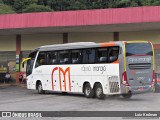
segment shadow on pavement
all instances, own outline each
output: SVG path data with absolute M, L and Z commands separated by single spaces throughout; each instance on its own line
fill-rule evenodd
M 65 96 L 80 97 L 87 98 L 83 95 L 85 94 L 79 93 L 75 93 L 59 92 L 48 91 L 44 94 L 38 94 L 36 90 L 29 90 L 26 88 L 19 86 L 13 85 L 15 86 L 0 86 L 0 90 L 2 90 L 4 92 L 16 91 L 24 93 L 25 95 L 29 94 L 27 95 L 37 95 L 35 96 L 42 95 L 46 95 Z M 112 100 L 127 101 L 131 101 L 129 102 L 136 101 L 147 101 L 148 99 L 139 98 L 139 96 L 135 95 L 134 94 L 131 98 L 127 99 L 126 99 L 119 95 L 112 95 L 114 96 L 109 95 L 111 96 L 107 96 L 102 100 Z M 151 93 L 154 94 L 159 94 L 157 93 Z M 94 98 L 89 98 L 92 99 Z M 141 95 L 143 95 L 142 93 Z

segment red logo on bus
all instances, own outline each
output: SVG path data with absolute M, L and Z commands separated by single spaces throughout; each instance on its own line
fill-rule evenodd
M 62 79 L 61 79 L 63 75 L 64 85 L 64 89 L 66 92 L 66 84 L 67 80 L 66 82 L 67 78 L 68 77 L 69 86 L 67 87 L 69 87 L 69 91 L 71 91 L 71 87 L 70 74 L 70 67 L 69 67 L 64 70 L 63 68 L 59 67 L 55 67 L 52 71 L 52 77 L 51 75 L 52 81 L 52 90 L 54 90 L 54 78 L 55 76 L 54 75 L 55 71 L 58 71 L 58 76 L 60 88 L 61 91 L 62 89 Z M 67 75 L 67 74 L 68 72 L 68 76 L 65 76 Z

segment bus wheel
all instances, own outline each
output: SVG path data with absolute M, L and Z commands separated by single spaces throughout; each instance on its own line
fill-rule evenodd
M 101 84 L 96 84 L 95 89 L 95 97 L 99 99 L 104 99 L 105 97 L 104 92 L 103 94 L 103 89 Z
M 122 94 L 122 97 L 126 99 L 128 99 L 132 97 L 132 94 L 130 93 L 128 94 Z
M 41 82 L 39 82 L 38 85 L 37 89 L 39 94 L 44 94 L 45 92 L 43 89 Z
M 94 91 L 91 87 L 89 83 L 85 84 L 84 88 L 83 92 L 84 90 L 84 95 L 88 98 L 92 98 L 94 95 Z

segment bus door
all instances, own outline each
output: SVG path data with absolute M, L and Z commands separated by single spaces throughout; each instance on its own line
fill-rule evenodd
M 128 84 L 131 86 L 141 86 L 150 85 L 152 81 L 153 67 L 153 56 L 152 47 L 150 43 L 126 43 L 126 73 L 123 74 L 125 74 L 128 81 Z
M 24 63 L 27 62 L 26 70 L 27 84 L 27 88 L 31 89 L 35 89 L 35 86 L 33 82 L 33 73 L 32 75 L 34 63 L 37 52 L 38 51 L 33 51 L 35 52 L 30 53 L 28 57 L 29 58 L 24 59 L 22 62 L 22 66 L 24 69 Z

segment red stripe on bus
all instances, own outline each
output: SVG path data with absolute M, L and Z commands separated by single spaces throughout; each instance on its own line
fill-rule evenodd
M 112 64 L 118 64 L 119 62 L 119 60 L 117 60 L 111 63 Z
M 54 73 L 57 69 L 58 71 L 58 67 L 55 67 L 52 71 L 52 77 L 51 75 L 52 83 L 52 90 L 54 90 Z
M 60 83 L 60 90 L 62 91 L 61 74 L 59 69 L 59 83 Z M 60 68 L 59 68 L 60 69 Z
M 111 46 L 115 46 L 115 43 L 114 42 L 111 42 L 107 43 L 100 43 L 100 47 L 106 47 Z

